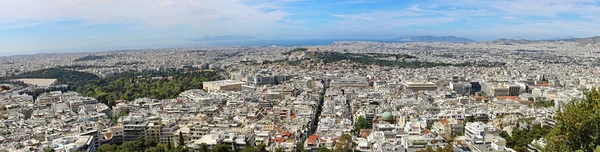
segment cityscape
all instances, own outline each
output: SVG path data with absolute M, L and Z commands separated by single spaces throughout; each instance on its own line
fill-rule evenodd
M 123 1 L 99 0 L 0 0 L 0 152 L 600 152 L 600 28 L 600 0 L 430 0 L 426 1 L 372 0 L 130 0 Z
M 268 151 L 321 151 L 325 148 L 337 151 L 425 151 L 429 150 L 450 151 L 541 151 L 545 144 L 543 137 L 558 123 L 553 116 L 562 108 L 575 100 L 584 100 L 585 92 L 599 87 L 597 57 L 589 57 L 600 51 L 598 45 L 559 40 L 522 43 L 506 41 L 494 41 L 478 43 L 418 42 L 389 43 L 358 41 L 335 42 L 329 45 L 298 47 L 257 46 L 253 47 L 203 47 L 86 53 L 48 54 L 2 57 L 3 90 L 0 95 L 2 107 L 2 150 L 7 151 L 38 151 L 49 147 L 56 151 L 109 151 L 119 149 L 125 151 L 156 150 L 161 146 L 183 147 L 188 151 L 209 151 L 222 148 L 232 151 L 244 151 L 248 146 Z M 143 88 L 150 82 L 149 94 L 144 94 L 134 88 Z M 99 86 L 88 88 L 74 85 L 87 85 L 88 78 Z M 125 89 L 110 89 L 114 81 L 115 87 Z M 141 140 L 154 143 L 135 143 Z M 177 82 L 192 79 L 182 84 Z

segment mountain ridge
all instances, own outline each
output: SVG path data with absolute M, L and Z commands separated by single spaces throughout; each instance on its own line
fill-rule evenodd
M 460 43 L 473 43 L 477 42 L 468 38 L 453 36 L 437 36 L 425 35 L 423 36 L 416 36 L 400 37 L 394 38 L 390 40 L 396 41 L 413 42 L 441 42 Z
M 593 36 L 595 37 L 579 38 L 559 39 L 554 39 L 536 40 L 518 39 L 520 40 L 514 39 L 508 39 L 502 38 L 494 40 L 484 42 L 484 43 L 491 44 L 502 44 L 506 45 L 519 44 L 525 44 L 537 42 L 574 42 L 578 44 L 583 46 L 588 45 L 600 46 L 600 36 Z

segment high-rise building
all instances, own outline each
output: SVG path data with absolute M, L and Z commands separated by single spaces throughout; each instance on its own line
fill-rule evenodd
M 146 138 L 149 139 L 160 140 L 162 126 L 160 122 L 156 121 L 157 122 L 151 122 L 147 124 L 146 129 Z
M 454 91 L 458 94 L 464 95 L 468 95 L 471 94 L 472 88 L 472 87 L 471 83 L 462 83 L 458 82 L 460 83 L 453 83 L 452 86 L 452 90 Z
M 135 141 L 140 139 L 141 138 L 146 138 L 146 128 L 148 123 L 146 122 L 144 118 L 140 117 L 132 116 L 131 116 L 124 117 L 123 122 L 124 141 Z
M 96 127 L 95 124 L 91 123 L 87 123 L 79 126 L 79 136 L 88 136 L 92 137 L 92 140 L 94 147 L 95 145 L 94 149 L 98 149 L 100 145 L 100 133 Z
M 521 87 L 518 85 L 510 85 L 509 88 L 509 96 L 518 96 L 520 93 Z
M 171 123 L 165 124 L 162 127 L 160 134 L 160 142 L 163 143 L 167 143 L 169 142 L 169 138 L 173 143 L 175 131 L 179 129 L 179 127 L 176 123 L 172 122 Z
M 471 93 L 480 92 L 481 90 L 481 86 L 479 82 L 472 81 L 471 83 L 470 81 L 471 87 Z

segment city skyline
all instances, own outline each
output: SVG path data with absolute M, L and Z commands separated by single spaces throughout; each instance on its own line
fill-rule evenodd
M 34 0 L 19 1 L 9 0 L 0 2 L 0 35 L 1 55 L 43 53 L 100 51 L 104 50 L 214 45 L 208 41 L 258 39 L 264 40 L 275 39 L 386 39 L 404 36 L 433 35 L 438 36 L 452 35 L 482 41 L 501 38 L 524 39 L 540 39 L 571 36 L 576 37 L 588 37 L 600 35 L 600 30 L 595 28 L 600 18 L 593 15 L 600 13 L 600 2 L 589 0 L 563 1 L 554 0 L 544 1 L 523 0 L 509 1 L 474 1 L 470 0 L 450 1 L 419 1 L 363 0 L 338 1 L 294 0 L 262 0 L 258 1 L 236 0 L 215 1 L 211 0 L 194 1 L 190 0 L 158 1 L 64 1 L 42 2 Z

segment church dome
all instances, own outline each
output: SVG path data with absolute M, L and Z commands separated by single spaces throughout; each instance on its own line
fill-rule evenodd
M 393 120 L 393 114 L 392 113 L 388 111 L 389 112 L 385 112 L 381 115 L 381 119 L 386 121 L 391 120 Z

